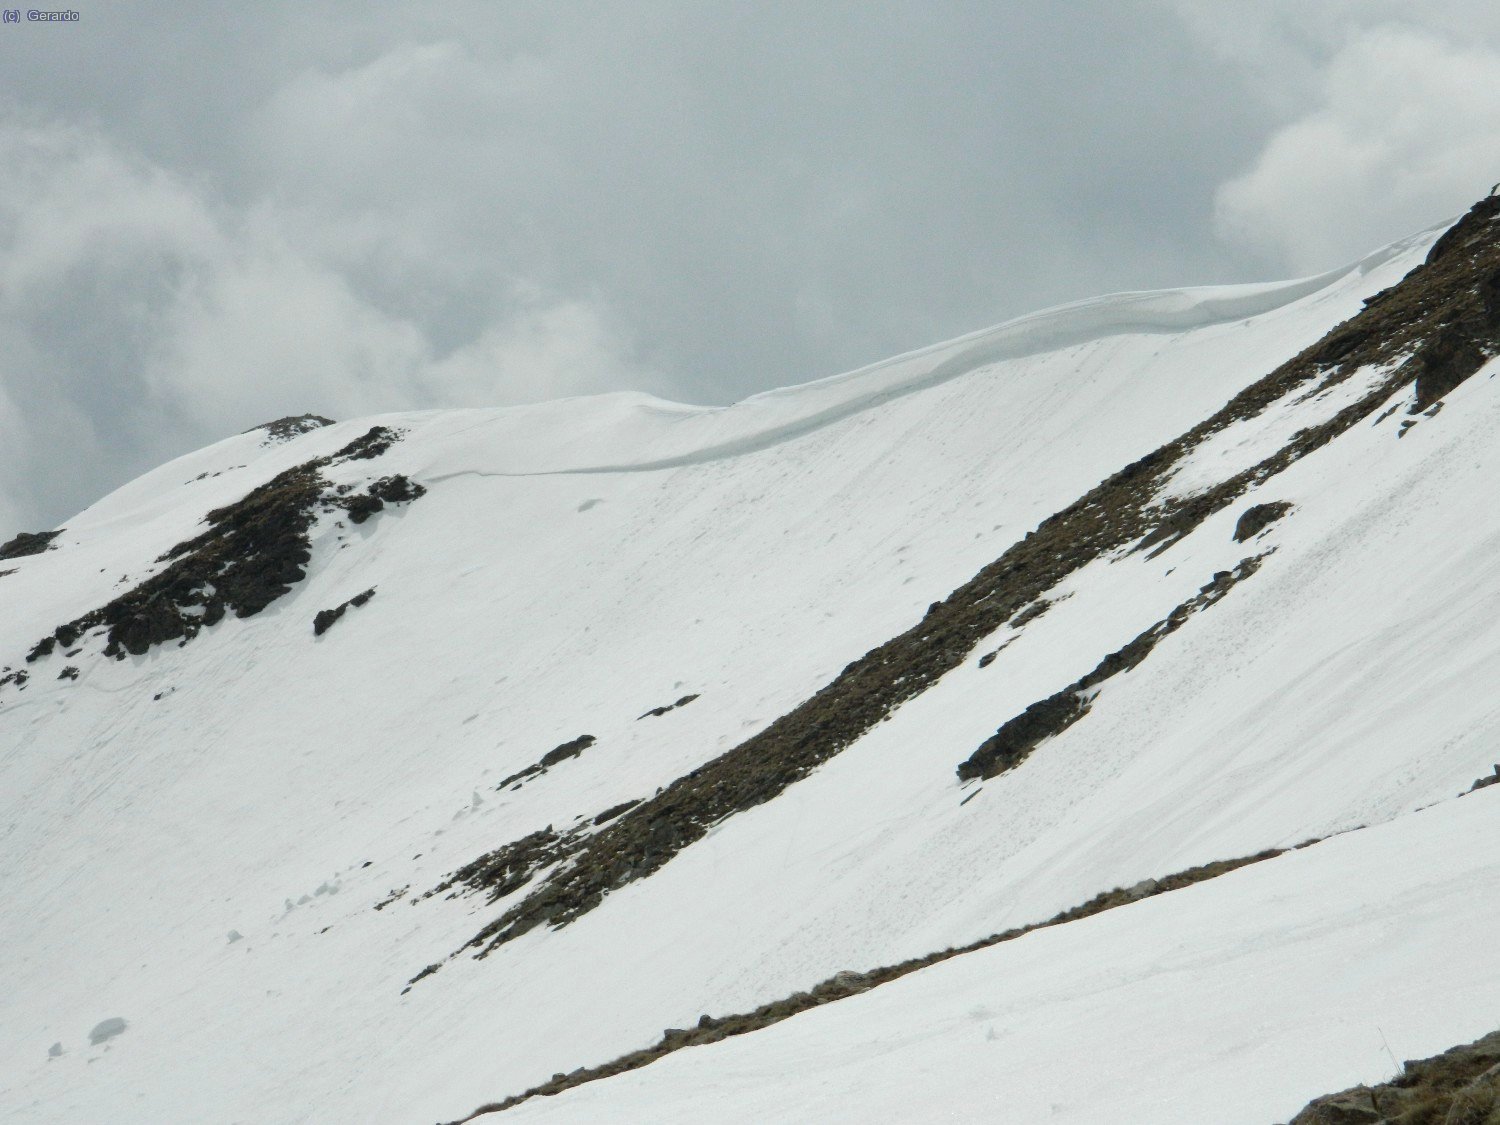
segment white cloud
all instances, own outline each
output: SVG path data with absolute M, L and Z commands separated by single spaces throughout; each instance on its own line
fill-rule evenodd
M 1457 44 L 1427 30 L 1389 23 L 1357 33 L 1333 54 L 1322 74 L 1313 104 L 1271 135 L 1251 168 L 1219 189 L 1216 199 L 1216 228 L 1220 236 L 1253 249 L 1285 269 L 1308 274 L 1357 257 L 1399 234 L 1418 230 L 1464 210 L 1500 176 L 1500 52 L 1481 43 Z
M 496 384 L 523 386 L 526 400 L 535 401 L 620 389 L 623 385 L 646 389 L 662 380 L 650 371 L 621 362 L 632 351 L 627 339 L 598 304 L 580 300 L 556 300 L 531 287 L 518 285 L 514 292 L 515 313 L 490 325 L 477 339 L 427 368 L 425 377 L 434 391 L 454 405 L 481 405 L 493 402 Z
M 249 236 L 230 245 L 223 256 L 211 263 L 199 283 L 183 291 L 160 325 L 163 342 L 142 371 L 152 397 L 181 403 L 201 427 L 225 431 L 283 411 L 288 403 L 304 400 L 329 413 L 349 415 L 414 405 L 416 386 L 412 377 L 424 361 L 425 344 L 415 326 L 390 319 L 359 301 L 340 275 L 295 253 L 278 238 Z
M 13 479 L 11 475 L 18 467 L 26 464 L 31 460 L 32 452 L 21 415 L 0 386 L 0 475 L 0 479 Z M 16 499 L 11 496 L 6 488 L 0 486 L 0 542 L 5 542 L 23 525 L 26 513 Z M 4 347 L 7 341 L 4 335 L 0 335 L 0 347 Z
M 309 410 L 340 417 L 411 408 L 514 403 L 660 381 L 632 357 L 629 337 L 596 301 L 548 293 L 523 279 L 496 277 L 464 334 L 421 314 L 423 301 L 407 299 L 400 309 L 382 303 L 364 272 L 350 268 L 346 242 L 306 236 L 316 217 L 263 202 L 245 211 L 85 129 L 0 119 L 0 342 L 0 483 L 0 530 L 79 508 L 122 479 L 167 457 L 287 412 Z M 66 474 L 54 470 L 58 448 L 87 449 Z M 402 246 L 383 251 L 401 273 Z M 439 309 L 452 293 L 425 293 Z
M 1112 289 L 1235 280 L 1325 265 L 1443 217 L 1487 187 L 1463 167 L 1491 127 L 1489 66 L 1470 67 L 1471 100 L 1431 72 L 1500 46 L 1500 6 L 1478 0 L 1148 0 L 1147 4 L 933 5 L 901 0 L 725 7 L 658 0 L 590 6 L 457 0 L 440 8 L 401 0 L 372 14 L 345 0 L 275 1 L 232 23 L 192 5 L 106 5 L 67 36 L 38 40 L 0 71 L 0 389 L 20 437 L 0 447 L 0 482 L 29 523 L 52 521 L 161 459 L 271 415 L 306 409 L 343 417 L 384 409 L 510 401 L 632 387 L 713 402 L 860 364 L 1046 304 Z M 1408 52 L 1374 78 L 1354 65 L 1392 21 Z M 1389 113 L 1417 112 L 1416 125 L 1359 116 L 1367 100 Z

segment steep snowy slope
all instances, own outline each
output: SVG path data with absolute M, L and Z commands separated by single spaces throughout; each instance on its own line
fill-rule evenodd
M 1402 816 L 1464 790 L 1494 758 L 1498 525 L 1487 502 L 1500 403 L 1486 358 L 1497 240 L 1481 206 L 1410 280 L 1360 310 L 1424 261 L 1435 231 L 1330 276 L 1286 285 L 1125 295 L 1053 311 L 855 373 L 705 411 L 626 394 L 503 410 L 384 416 L 275 439 L 256 430 L 162 467 L 78 515 L 42 552 L 0 562 L 0 883 L 11 906 L 0 922 L 10 984 L 0 1006 L 0 1117 L 40 1121 L 434 1121 L 653 1042 L 662 1030 L 774 1000 L 845 969 L 866 969 L 1042 919 L 1116 885 Z M 925 1020 L 974 969 L 956 959 L 932 985 L 926 972 L 819 1014 L 641 1072 L 615 1106 L 611 1079 L 513 1113 L 683 1117 L 706 1086 L 819 1033 L 838 1077 L 810 1059 L 766 1105 L 790 1118 L 822 1083 L 836 1093 L 879 1062 L 852 1037 L 870 1004 Z M 1120 949 L 1125 978 L 1150 962 L 1153 930 L 1190 912 L 1208 944 L 1259 940 L 1233 920 L 1265 896 L 1315 895 L 1373 829 L 1268 864 L 1117 912 L 1148 917 Z M 1109 917 L 1024 938 L 1038 980 L 1112 943 Z M 1261 1120 L 1361 1073 L 1347 1053 L 1266 1094 Z M 1454 1041 L 1476 1033 L 1467 1000 L 1423 1026 Z M 1238 521 L 1256 504 L 1267 524 L 1236 542 Z M 125 1028 L 91 1046 L 89 1031 L 117 1017 Z
M 689 1122 L 817 1121 L 1211 1122 L 1217 1125 L 1264 1125 L 1289 1119 L 1314 1092 L 1390 1077 L 1394 1058 L 1431 1054 L 1494 1029 L 1500 994 L 1485 936 L 1500 927 L 1500 793 L 1491 792 L 1334 840 L 1200 885 L 964 956 L 864 994 L 710 1047 L 676 1053 L 647 1068 L 520 1106 L 488 1121 Z

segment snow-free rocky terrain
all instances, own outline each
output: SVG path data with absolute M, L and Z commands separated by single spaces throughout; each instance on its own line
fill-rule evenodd
M 1489 198 L 1452 227 L 1405 239 L 1344 270 L 1291 283 L 1117 295 L 1056 309 L 844 375 L 708 410 L 626 393 L 504 409 L 281 420 L 163 465 L 50 531 L 0 546 L 0 1120 L 20 1122 L 427 1122 L 460 1120 L 671 1122 L 734 1121 L 1281 1122 L 1318 1096 L 1396 1078 L 1400 1060 L 1434 1055 L 1500 1028 L 1500 785 L 1500 667 L 1500 198 Z

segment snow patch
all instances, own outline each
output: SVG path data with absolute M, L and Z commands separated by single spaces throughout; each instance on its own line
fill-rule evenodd
M 1331 420 L 1342 409 L 1357 402 L 1383 381 L 1404 359 L 1392 363 L 1363 368 L 1345 377 L 1332 370 L 1310 387 L 1296 388 L 1252 417 L 1235 422 L 1202 441 L 1181 460 L 1161 492 L 1164 500 L 1177 500 L 1200 494 L 1275 455 L 1292 441 L 1298 433 Z

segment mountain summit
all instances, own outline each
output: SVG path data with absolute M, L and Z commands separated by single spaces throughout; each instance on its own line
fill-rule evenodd
M 1492 499 L 1500 444 L 1500 198 L 1487 198 L 1456 223 L 1397 243 L 1348 268 L 1298 282 L 1115 295 L 1047 311 L 858 371 L 709 410 L 626 393 L 501 409 L 278 420 L 157 468 L 49 532 L 16 535 L 0 549 L 0 808 L 7 986 L 0 1010 L 0 1118 L 33 1122 L 880 1121 L 1376 1122 L 1414 1111 L 1416 1097 L 1484 1099 L 1490 1041 L 1398 1073 L 1399 1059 L 1438 1055 L 1500 1027 L 1500 992 L 1482 936 L 1500 923 L 1500 709 L 1500 519 Z

